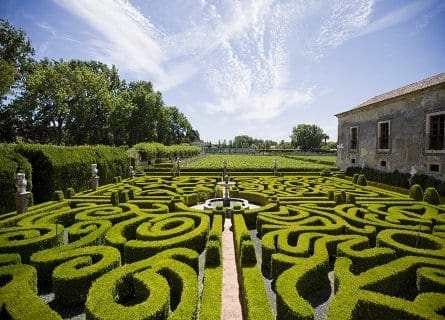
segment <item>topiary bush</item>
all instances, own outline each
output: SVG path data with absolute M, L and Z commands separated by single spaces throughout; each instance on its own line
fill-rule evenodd
M 64 196 L 63 191 L 59 190 L 57 190 L 54 192 L 53 199 L 55 201 L 60 201 L 64 200 Z
M 354 175 L 353 173 L 352 182 L 353 184 L 357 184 L 358 176 L 359 178 L 359 173 L 355 173 Z
M 423 191 L 420 185 L 419 184 L 415 184 L 411 186 L 409 193 L 410 198 L 411 198 L 417 201 L 422 201 L 423 199 Z
M 425 190 L 423 200 L 424 201 L 430 204 L 436 205 L 440 204 L 440 200 L 439 195 L 436 189 L 432 187 L 430 187 Z
M 367 180 L 365 175 L 364 174 L 360 174 L 357 179 L 357 184 L 361 186 L 367 186 Z

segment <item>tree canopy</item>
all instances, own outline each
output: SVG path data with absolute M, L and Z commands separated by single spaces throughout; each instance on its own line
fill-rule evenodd
M 291 137 L 292 145 L 297 148 L 299 147 L 302 151 L 309 151 L 319 149 L 323 140 L 326 136 L 326 135 L 321 128 L 314 124 L 300 124 L 296 127 L 293 127 Z
M 20 90 L 16 90 L 6 102 L 2 100 L 0 107 L 0 142 L 11 142 L 18 141 L 74 145 L 86 144 L 131 145 L 141 142 L 158 142 L 166 145 L 188 143 L 199 140 L 199 134 L 177 107 L 164 105 L 162 94 L 154 91 L 150 81 L 127 82 L 120 79 L 117 69 L 98 61 L 69 60 L 51 61 L 47 59 L 36 61 L 31 58 L 34 51 L 24 32 L 13 28 L 7 21 L 0 19 L 0 95 L 10 92 L 10 87 L 20 79 Z

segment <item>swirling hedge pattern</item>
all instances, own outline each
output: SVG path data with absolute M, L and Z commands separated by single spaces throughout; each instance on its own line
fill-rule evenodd
M 221 190 L 216 185 L 221 176 L 186 176 L 176 177 L 145 175 L 111 184 L 32 207 L 23 214 L 10 213 L 0 216 L 0 319 L 62 319 L 81 315 L 89 319 L 218 319 L 221 309 L 222 265 L 225 259 L 221 254 L 221 233 L 225 211 L 221 210 L 200 210 L 191 207 L 209 198 L 221 195 Z M 233 176 L 237 186 L 233 187 L 230 195 L 247 199 L 261 207 L 248 210 L 234 208 L 232 215 L 243 311 L 246 318 L 307 319 L 445 319 L 445 206 L 411 200 L 408 196 L 369 186 L 360 186 L 340 177 L 308 174 L 304 176 Z M 262 284 L 270 283 L 269 303 Z M 320 305 L 326 310 L 321 316 Z

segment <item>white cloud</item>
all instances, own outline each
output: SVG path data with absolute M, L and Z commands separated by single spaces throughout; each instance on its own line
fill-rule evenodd
M 386 29 L 395 25 L 405 22 L 418 16 L 427 9 L 438 3 L 438 0 L 418 0 L 410 2 L 387 13 L 382 16 L 374 17 L 373 10 L 377 5 L 388 4 L 382 1 L 370 0 L 337 0 L 331 3 L 330 12 L 326 21 L 321 25 L 315 45 L 314 53 L 315 59 L 320 59 L 327 50 L 339 46 L 349 40 Z M 431 14 L 425 15 L 422 23 L 427 24 Z
M 318 37 L 315 44 L 317 48 L 318 54 L 315 58 L 320 58 L 325 50 L 339 46 L 344 42 L 356 36 L 358 31 L 361 30 L 368 25 L 374 2 L 373 0 L 337 0 L 332 2 L 327 20 L 321 25 Z
M 156 39 L 156 28 L 138 11 L 125 0 L 103 1 L 75 0 L 77 1 L 63 0 L 54 0 L 61 6 L 67 10 L 78 16 L 86 22 L 100 34 L 96 39 L 90 39 L 90 44 L 95 46 L 99 56 L 100 54 L 107 62 L 111 62 L 124 69 L 128 67 L 131 71 L 139 69 L 157 80 L 165 75 L 162 65 L 164 61 L 164 55 Z

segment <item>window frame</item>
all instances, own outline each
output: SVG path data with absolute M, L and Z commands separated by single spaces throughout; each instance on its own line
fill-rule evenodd
M 383 121 L 379 121 L 377 124 L 377 150 L 380 152 L 389 152 L 390 150 L 390 146 L 391 128 L 391 124 L 390 120 L 385 120 Z M 387 131 L 387 138 L 386 136 L 387 142 L 386 140 L 387 145 L 385 146 L 388 148 L 382 148 L 381 140 L 382 138 L 382 133 L 381 126 L 384 124 L 388 124 Z
M 358 149 L 358 140 L 359 142 L 358 135 L 358 126 L 351 126 L 349 129 L 349 150 L 352 151 L 357 151 Z M 352 147 L 353 145 L 354 140 L 352 139 L 353 137 L 352 133 L 355 128 L 355 143 L 354 148 Z
M 425 139 L 425 151 L 428 153 L 445 153 L 445 119 L 444 121 L 444 127 L 442 135 L 438 135 L 438 137 L 442 136 L 442 149 L 431 149 L 431 131 L 432 121 L 431 119 L 437 116 L 442 116 L 445 118 L 445 111 L 437 111 L 439 112 L 435 112 L 427 114 L 426 113 L 426 118 Z

